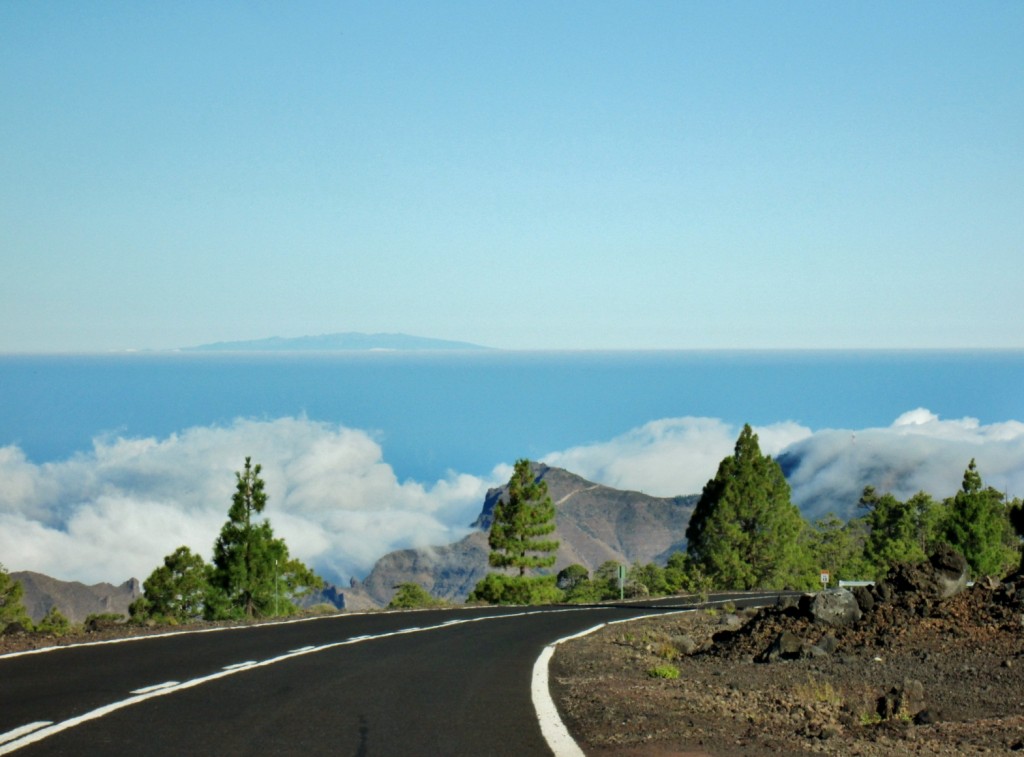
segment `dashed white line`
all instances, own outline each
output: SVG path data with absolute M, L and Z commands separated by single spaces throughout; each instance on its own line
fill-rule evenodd
M 34 730 L 22 731 L 5 743 L 0 743 L 0 757 L 86 722 L 95 720 L 122 709 L 152 699 L 192 688 L 245 671 L 268 666 L 301 656 L 367 641 L 444 628 L 454 624 L 446 623 L 433 626 L 400 629 L 375 635 L 361 636 L 317 646 L 307 647 L 262 661 L 252 661 L 230 666 L 212 674 L 187 681 L 154 688 L 150 687 L 143 693 L 135 693 L 129 698 L 109 704 L 83 714 L 58 723 L 40 723 Z M 462 623 L 469 623 L 515 617 L 549 611 L 527 610 L 519 613 L 484 616 L 462 619 Z M 566 612 L 577 611 L 582 608 L 553 611 Z
M 170 681 L 158 684 L 157 684 L 132 691 L 131 693 L 136 695 L 149 693 L 163 689 L 173 687 L 179 685 L 179 681 Z
M 222 670 L 228 671 L 232 671 L 246 668 L 251 667 L 257 664 L 257 661 L 253 660 L 242 662 L 229 665 L 223 667 Z
M 149 640 L 187 635 L 217 633 L 265 628 L 273 626 L 357 617 L 367 613 L 347 613 L 343 615 L 327 615 L 266 622 L 254 624 L 240 625 L 166 632 L 166 633 L 145 634 L 120 638 L 45 647 L 8 653 L 0 655 L 0 660 L 24 656 L 51 653 L 86 647 L 138 642 Z

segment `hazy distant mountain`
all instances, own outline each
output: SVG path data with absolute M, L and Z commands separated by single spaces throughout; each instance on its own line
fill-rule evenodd
M 106 583 L 88 586 L 78 582 L 63 581 L 30 571 L 10 572 L 11 578 L 21 583 L 24 589 L 23 603 L 30 617 L 37 622 L 42 619 L 51 608 L 56 607 L 71 623 L 81 623 L 90 615 L 114 613 L 127 616 L 129 605 L 142 594 L 139 580 L 131 579 L 118 586 Z
M 633 491 L 619 490 L 593 483 L 562 469 L 534 463 L 534 470 L 548 485 L 549 494 L 556 506 L 556 537 L 561 543 L 555 569 L 577 562 L 592 570 L 609 560 L 626 563 L 664 561 L 672 551 L 685 549 L 685 531 L 699 495 L 680 497 L 656 497 Z M 495 504 L 506 495 L 507 485 L 489 491 L 474 527 L 478 529 L 460 541 L 446 546 L 400 550 L 381 557 L 364 581 L 354 587 L 380 604 L 389 602 L 396 586 L 406 582 L 418 583 L 436 596 L 452 600 L 462 600 L 488 570 L 487 534 Z
M 38 622 L 55 606 L 71 623 L 82 623 L 89 615 L 114 614 L 128 616 L 130 603 L 142 595 L 142 587 L 139 581 L 133 578 L 118 586 L 107 583 L 88 585 L 77 582 L 64 581 L 31 571 L 10 572 L 11 578 L 21 583 L 24 590 L 23 603 L 33 621 Z M 331 604 L 340 609 L 364 610 L 376 606 L 371 600 L 360 601 L 359 596 L 353 596 L 347 604 L 345 594 L 336 586 L 327 583 L 322 590 L 307 598 L 299 604 L 306 606 L 322 603 Z
M 398 333 L 384 333 L 370 334 L 353 332 L 291 338 L 273 337 L 262 339 L 242 341 L 219 342 L 184 348 L 187 351 L 283 352 L 288 351 L 371 351 L 375 350 L 398 351 L 441 350 L 484 350 L 489 348 L 471 343 L 414 336 Z

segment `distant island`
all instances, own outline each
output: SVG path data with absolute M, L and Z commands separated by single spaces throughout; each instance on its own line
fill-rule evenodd
M 486 350 L 491 348 L 466 342 L 428 338 L 398 333 L 382 333 L 370 334 L 355 332 L 345 332 L 312 336 L 306 336 L 290 338 L 275 337 L 253 340 L 219 342 L 183 348 L 183 351 L 198 352 L 264 352 L 319 351 L 419 351 L 442 350 Z

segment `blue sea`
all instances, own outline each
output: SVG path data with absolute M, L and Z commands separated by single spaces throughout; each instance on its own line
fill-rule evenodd
M 192 427 L 229 424 L 238 418 L 267 420 L 295 416 L 371 431 L 399 479 L 435 480 L 452 471 L 483 475 L 499 464 L 614 437 L 654 419 L 688 416 L 714 417 L 735 425 L 794 421 L 813 429 L 886 427 L 902 413 L 922 406 L 945 419 L 973 417 L 985 423 L 1024 419 L 1024 351 L 506 352 L 417 352 L 230 354 L 154 353 L 106 355 L 0 355 L 0 446 L 18 445 L 35 464 L 61 460 L 91 449 L 94 437 L 163 438 Z

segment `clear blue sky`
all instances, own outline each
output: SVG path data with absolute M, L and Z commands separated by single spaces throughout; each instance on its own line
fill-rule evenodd
M 175 347 L 214 341 L 349 331 L 393 331 L 519 348 L 1024 347 L 1024 2 L 465 2 L 171 2 L 10 2 L 0 10 L 0 351 L 108 350 Z

